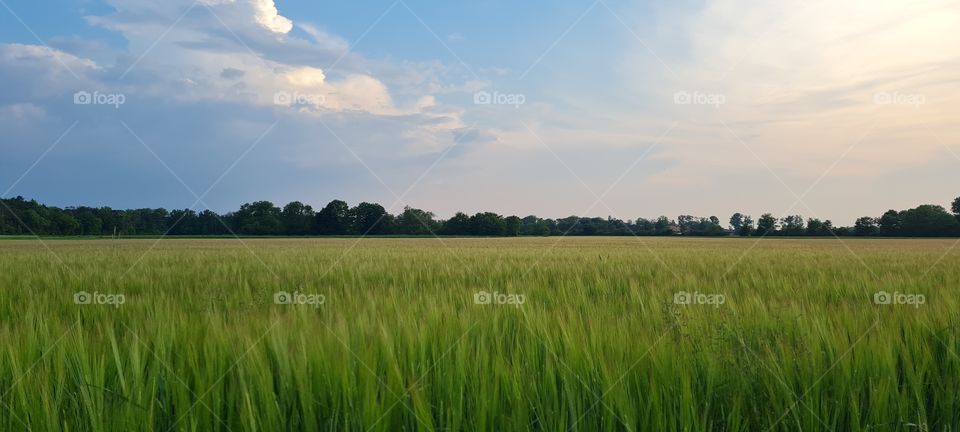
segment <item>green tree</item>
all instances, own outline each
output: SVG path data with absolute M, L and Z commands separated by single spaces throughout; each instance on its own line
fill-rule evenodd
M 525 217 L 521 220 L 520 235 L 529 236 L 547 236 L 551 234 L 551 225 L 548 220 L 539 219 L 537 216 L 532 215 Z
M 672 222 L 665 216 L 660 216 L 654 223 L 654 231 L 655 235 L 667 235 L 671 234 L 671 228 Z
M 761 216 L 757 222 L 757 226 L 756 233 L 762 236 L 771 235 L 775 233 L 777 229 L 777 220 L 771 213 L 766 213 Z
M 53 224 L 56 226 L 56 234 L 68 236 L 79 234 L 81 227 L 80 223 L 70 214 L 63 212 L 57 213 Z
M 108 207 L 102 207 L 94 211 L 97 217 L 101 220 L 102 230 L 103 234 L 112 235 L 115 230 L 119 230 L 121 226 L 122 212 L 114 210 Z
M 736 230 L 737 235 L 746 237 L 751 235 L 754 231 L 754 222 L 751 216 L 747 215 L 743 215 L 742 223 L 737 231 Z
M 891 209 L 884 213 L 878 220 L 879 231 L 881 235 L 888 236 L 894 236 L 901 235 L 902 231 L 902 217 L 901 213 Z
M 341 200 L 333 200 L 326 205 L 321 211 L 316 213 L 315 220 L 315 233 L 322 235 L 343 235 L 350 234 L 354 224 L 348 204 Z
M 46 232 L 49 222 L 47 219 L 43 218 L 39 212 L 35 209 L 31 208 L 24 212 L 21 218 L 23 222 L 34 234 L 38 235 Z
M 0 235 L 12 234 L 12 229 L 11 225 L 12 219 L 8 216 L 8 212 L 6 204 L 2 198 L 0 198 Z
M 803 234 L 805 226 L 804 219 L 799 215 L 790 215 L 781 219 L 781 232 L 785 235 L 797 236 Z
M 89 209 L 85 209 L 80 211 L 77 217 L 78 224 L 79 222 L 81 234 L 89 236 L 96 235 L 100 235 L 102 231 L 102 222 L 93 211 Z
M 912 236 L 952 236 L 960 233 L 960 224 L 955 216 L 947 212 L 943 207 L 935 205 L 921 205 L 916 208 L 904 211 L 902 214 L 902 230 L 905 235 Z
M 296 200 L 285 205 L 281 213 L 284 232 L 289 235 L 305 235 L 310 233 L 315 216 L 315 214 L 312 207 Z
M 743 225 L 743 221 L 744 215 L 738 212 L 732 215 L 729 220 L 729 224 L 733 232 L 739 232 Z
M 283 224 L 281 218 L 281 209 L 277 207 L 270 201 L 259 201 L 252 203 L 244 203 L 234 215 L 236 225 L 239 233 L 254 235 L 275 235 L 283 233 Z
M 225 225 L 225 221 L 216 213 L 206 208 L 197 215 L 197 234 L 202 235 L 220 235 L 227 234 L 228 232 Z
M 419 209 L 409 207 L 405 207 L 403 212 L 396 218 L 394 226 L 396 233 L 412 235 L 429 235 L 437 233 L 440 229 L 439 223 L 434 219 L 435 215 L 431 212 Z
M 952 204 L 951 208 L 954 215 L 959 219 L 960 219 L 960 197 L 957 197 L 952 203 Z
M 504 219 L 505 226 L 505 230 L 504 234 L 508 236 L 515 237 L 520 235 L 520 229 L 522 222 L 520 218 L 516 216 L 510 216 Z
M 687 234 L 691 232 L 697 222 L 697 218 L 693 216 L 689 215 L 680 215 L 677 219 L 677 223 L 679 226 L 682 234 Z
M 457 212 L 455 215 L 444 223 L 443 232 L 448 235 L 470 235 L 470 217 L 462 212 Z
M 854 227 L 854 231 L 855 235 L 860 236 L 869 236 L 876 235 L 878 231 L 877 222 L 875 218 L 869 217 L 861 217 L 856 220 Z
M 505 235 L 506 229 L 506 224 L 502 216 L 491 212 L 481 212 L 470 217 L 470 233 L 474 235 L 485 236 L 498 236 Z
M 807 221 L 806 235 L 813 236 L 823 236 L 832 235 L 833 231 L 833 225 L 830 220 L 822 221 L 816 218 L 812 218 Z
M 654 225 L 654 221 L 644 218 L 638 218 L 634 224 L 634 232 L 639 235 L 650 235 L 655 231 Z
M 363 202 L 350 210 L 354 224 L 353 231 L 362 235 L 381 235 L 390 233 L 390 226 L 393 222 L 384 208 L 380 204 Z
M 184 209 L 182 210 L 172 210 L 168 216 L 169 223 L 168 234 L 173 235 L 196 235 L 199 230 L 199 218 L 195 211 L 188 209 Z

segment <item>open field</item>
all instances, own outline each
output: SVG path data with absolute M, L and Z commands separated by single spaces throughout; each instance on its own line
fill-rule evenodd
M 753 430 L 960 430 L 960 248 L 951 249 L 956 240 L 792 240 L 637 238 L 496 239 L 320 239 L 174 240 L 150 240 L 0 241 L 0 430 L 70 431 L 185 430 L 541 430 L 546 431 Z M 287 292 L 303 304 L 275 304 L 277 292 Z M 474 303 L 480 291 L 495 293 L 489 305 Z

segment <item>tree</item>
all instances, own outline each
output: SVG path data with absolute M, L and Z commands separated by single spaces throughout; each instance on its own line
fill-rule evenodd
M 195 211 L 188 209 L 184 209 L 182 210 L 172 210 L 168 216 L 168 234 L 173 235 L 194 235 L 197 233 L 199 224 L 198 216 Z
M 256 202 L 243 204 L 240 208 L 234 215 L 235 224 L 239 233 L 255 235 L 274 235 L 281 234 L 283 230 L 283 224 L 281 220 L 281 209 L 277 207 L 270 201 L 258 201 Z
M 89 209 L 85 209 L 78 213 L 77 220 L 80 226 L 81 235 L 85 235 L 89 236 L 96 235 L 100 235 L 102 231 L 102 222 L 96 214 Z
M 316 213 L 315 218 L 314 232 L 321 235 L 343 235 L 350 234 L 353 227 L 353 221 L 349 206 L 346 202 L 339 200 L 333 200 L 326 205 L 321 211 Z
M 505 222 L 501 216 L 495 213 L 489 212 L 481 212 L 470 217 L 470 233 L 474 235 L 485 236 L 497 236 L 504 235 L 506 231 L 506 226 Z
M 444 234 L 449 235 L 470 235 L 470 217 L 462 212 L 457 212 L 453 217 L 445 222 L 443 230 Z
M 294 201 L 287 204 L 283 209 L 281 213 L 284 231 L 287 235 L 305 235 L 310 233 L 315 216 L 315 214 L 311 206 L 302 203 L 298 201 Z
M 790 215 L 782 218 L 781 223 L 781 230 L 784 235 L 794 235 L 792 236 L 803 235 L 805 226 L 803 218 L 799 215 Z
M 0 235 L 4 235 L 12 233 L 12 222 L 11 218 L 7 216 L 8 211 L 5 204 L 0 197 Z
M 835 235 L 835 231 L 831 220 L 828 219 L 823 222 L 822 231 L 822 235 Z
M 854 231 L 855 235 L 860 236 L 870 236 L 874 235 L 878 232 L 878 228 L 876 223 L 876 219 L 869 217 L 861 217 L 856 220 L 854 227 Z
M 832 235 L 833 230 L 832 222 L 830 220 L 822 221 L 816 218 L 812 218 L 807 221 L 806 235 L 811 236 L 823 236 Z
M 163 234 L 169 228 L 168 223 L 168 211 L 165 209 L 152 209 L 147 208 L 143 209 L 128 210 L 125 217 L 127 228 L 127 233 L 132 234 L 147 235 L 151 235 Z
M 693 230 L 695 224 L 697 220 L 694 216 L 688 215 L 679 215 L 676 223 L 680 226 L 681 233 L 686 234 Z
M 122 217 L 122 211 L 116 211 L 108 207 L 102 207 L 93 211 L 99 220 L 100 218 L 103 233 L 111 235 L 120 228 Z
M 197 234 L 202 235 L 221 235 L 229 233 L 225 224 L 226 222 L 216 213 L 208 209 L 206 209 L 199 213 L 197 217 Z
M 733 232 L 739 232 L 743 225 L 743 221 L 744 215 L 738 212 L 732 215 L 729 220 L 729 224 Z
M 434 213 L 409 207 L 405 207 L 403 212 L 396 218 L 394 226 L 396 233 L 412 235 L 431 235 L 439 231 L 439 224 L 434 218 Z
M 960 234 L 960 224 L 955 216 L 947 212 L 943 207 L 935 205 L 921 205 L 916 208 L 904 211 L 902 214 L 902 230 L 904 235 L 911 236 L 950 236 Z
M 654 235 L 667 235 L 671 234 L 671 228 L 672 222 L 665 216 L 660 216 L 654 223 Z
M 764 236 L 776 233 L 777 227 L 777 220 L 771 213 L 766 213 L 761 216 L 757 222 L 757 227 L 756 231 L 758 235 Z
M 519 235 L 530 236 L 547 236 L 551 234 L 551 221 L 541 219 L 533 215 L 522 218 Z
M 737 234 L 741 236 L 749 236 L 753 233 L 754 229 L 754 222 L 751 216 L 745 214 L 743 217 L 742 223 L 739 229 L 737 230 Z
M 373 203 L 362 202 L 349 211 L 353 218 L 354 226 L 354 232 L 364 235 L 377 235 L 388 234 L 390 231 L 390 226 L 393 222 L 386 211 L 381 205 Z
M 881 235 L 888 236 L 894 236 L 901 235 L 902 231 L 902 218 L 901 213 L 891 209 L 886 212 L 878 219 L 879 231 Z
M 343 201 L 333 200 L 317 213 L 308 205 L 295 200 L 280 209 L 268 201 L 245 203 L 236 211 L 220 215 L 208 209 L 198 213 L 188 209 L 149 208 L 117 210 L 106 207 L 53 207 L 19 197 L 0 200 L 0 235 L 159 235 L 167 232 L 171 235 L 220 235 L 232 232 L 257 235 L 293 235 L 396 234 L 427 235 L 433 233 L 452 235 L 513 236 L 525 235 L 673 235 L 679 232 L 685 235 L 729 235 L 717 217 L 678 216 L 678 224 L 664 216 L 654 219 L 623 220 L 612 217 L 582 217 L 574 215 L 556 220 L 539 218 L 534 215 L 521 218 L 514 216 L 506 217 L 490 212 L 482 212 L 469 216 L 461 212 L 446 221 L 437 221 L 429 211 L 407 207 L 396 218 L 378 204 L 364 202 L 353 208 Z M 738 212 L 729 217 L 730 227 L 736 235 L 887 236 L 960 236 L 960 196 L 948 210 L 938 205 L 923 205 L 905 211 L 889 210 L 878 218 L 862 217 L 851 227 L 834 227 L 831 221 L 814 218 L 805 220 L 798 215 L 789 215 L 778 220 L 769 213 L 761 215 L 755 229 L 752 217 Z
M 80 232 L 81 226 L 79 222 L 71 215 L 65 212 L 59 212 L 55 214 L 53 222 L 55 226 L 56 234 L 65 236 L 76 235 Z
M 581 218 L 577 216 L 568 216 L 568 217 L 557 219 L 556 223 L 556 227 L 559 232 L 569 235 L 577 235 L 582 234 L 583 230 L 583 226 L 581 224 Z
M 522 224 L 522 222 L 520 218 L 516 216 L 510 216 L 504 219 L 505 225 L 505 230 L 504 234 L 508 236 L 513 237 L 519 236 L 520 232 L 520 228 Z

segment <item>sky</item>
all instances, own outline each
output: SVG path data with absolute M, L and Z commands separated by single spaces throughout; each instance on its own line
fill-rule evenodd
M 264 198 L 280 205 L 297 199 L 319 208 L 331 200 L 379 202 L 395 213 L 408 205 L 448 217 L 459 211 L 556 218 L 574 215 L 628 218 L 684 215 L 799 214 L 850 225 L 857 217 L 924 204 L 948 205 L 960 192 L 960 2 L 883 0 L 810 1 L 532 1 L 434 2 L 417 0 L 325 1 L 257 0 L 0 0 L 0 197 L 29 197 L 50 205 L 213 209 L 221 213 Z

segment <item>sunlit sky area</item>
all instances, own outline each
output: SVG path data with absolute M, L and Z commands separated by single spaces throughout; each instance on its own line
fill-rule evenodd
M 244 202 L 265 199 L 281 204 L 298 199 L 319 208 L 332 199 L 378 202 L 395 212 L 407 204 L 448 217 L 457 211 L 560 217 L 574 215 L 628 218 L 687 215 L 730 217 L 733 212 L 799 214 L 850 225 L 856 217 L 927 204 L 947 205 L 960 194 L 960 3 L 953 1 L 852 0 L 846 1 L 520 1 L 446 2 L 411 0 L 377 1 L 171 0 L 0 0 L 0 191 L 6 197 L 20 195 L 53 205 L 234 209 Z

